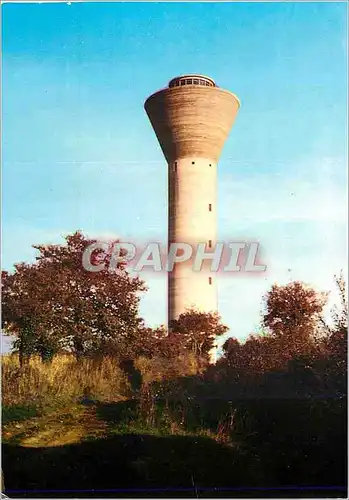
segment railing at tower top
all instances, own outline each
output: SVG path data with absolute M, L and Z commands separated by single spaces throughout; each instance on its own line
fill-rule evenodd
M 169 83 L 169 88 L 177 87 L 187 85 L 198 85 L 202 86 L 215 87 L 216 85 L 214 81 L 206 77 L 203 77 L 194 75 L 192 76 L 187 76 L 179 77 L 172 79 Z

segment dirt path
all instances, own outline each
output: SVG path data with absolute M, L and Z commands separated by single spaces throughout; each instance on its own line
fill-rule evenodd
M 25 447 L 50 447 L 76 443 L 80 442 L 84 439 L 94 437 L 101 437 L 106 435 L 106 423 L 96 418 L 96 410 L 94 406 L 89 407 L 75 406 L 52 412 L 46 415 L 29 419 L 22 422 L 14 422 L 4 426 L 3 435 L 4 442 L 12 442 Z

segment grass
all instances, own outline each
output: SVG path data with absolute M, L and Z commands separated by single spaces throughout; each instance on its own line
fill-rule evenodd
M 39 415 L 38 408 L 34 405 L 15 405 L 11 406 L 3 406 L 2 411 L 2 424 L 6 424 L 13 421 L 18 422 L 29 419 L 38 415 Z
M 3 398 L 3 463 L 6 491 L 9 497 L 33 497 L 33 491 L 27 493 L 14 490 L 69 490 L 46 493 L 35 492 L 36 497 L 71 497 L 82 496 L 71 490 L 83 489 L 97 490 L 141 488 L 142 492 L 83 492 L 84 497 L 172 496 L 201 497 L 223 496 L 254 497 L 273 496 L 272 492 L 247 490 L 252 487 L 259 488 L 314 485 L 318 487 L 338 486 L 337 490 L 327 491 L 327 496 L 345 497 L 346 471 L 346 404 L 345 400 L 294 400 L 280 399 L 258 400 L 195 399 L 195 386 L 202 388 L 202 378 L 194 376 L 197 369 L 192 360 L 176 360 L 162 372 L 163 361 L 138 360 L 144 383 L 141 391 L 133 394 L 124 375 L 112 358 L 106 358 L 97 363 L 87 359 L 79 363 L 69 356 L 58 357 L 49 365 L 45 365 L 35 358 L 21 371 L 16 356 L 6 356 L 3 360 L 2 394 Z M 321 496 L 318 490 L 310 491 L 301 490 L 300 496 Z M 162 491 L 146 493 L 143 488 L 167 488 L 166 492 Z M 274 495 L 279 498 L 291 494 L 278 489 Z M 220 488 L 248 488 L 234 493 Z M 87 387 L 90 397 L 83 399 Z M 178 488 L 187 488 L 186 492 L 179 493 Z M 189 376 L 178 376 L 181 372 Z
M 219 488 L 247 488 L 234 493 L 238 498 L 247 496 L 258 497 L 268 496 L 262 488 L 280 487 L 275 497 L 289 496 L 289 490 L 282 492 L 282 486 L 298 485 L 300 489 L 314 484 L 318 487 L 338 486 L 337 490 L 326 491 L 327 496 L 344 497 L 345 473 L 345 415 L 340 406 L 316 403 L 316 408 L 310 408 L 308 402 L 301 403 L 276 401 L 269 402 L 236 402 L 241 416 L 254 412 L 256 419 L 244 435 L 236 431 L 239 427 L 228 429 L 223 440 L 220 434 L 220 424 L 214 432 L 207 426 L 193 430 L 162 415 L 152 427 L 136 409 L 137 400 L 88 405 L 73 405 L 19 422 L 11 422 L 4 426 L 3 441 L 3 463 L 7 493 L 11 497 L 76 497 L 77 493 L 71 490 L 84 489 L 98 490 L 143 488 L 168 488 L 169 492 L 157 491 L 148 496 L 184 496 L 177 488 L 189 488 L 189 496 L 224 496 Z M 146 492 L 92 492 L 84 492 L 83 497 L 114 497 L 147 496 Z M 22 490 L 70 490 L 48 493 L 16 492 Z M 322 496 L 318 491 L 301 490 L 301 496 Z M 306 420 L 309 413 L 311 418 L 317 417 L 317 421 Z M 253 494 L 246 490 L 253 487 L 262 491 L 252 490 Z M 290 414 L 288 423 L 284 418 L 286 413 Z M 129 406 L 128 418 L 124 417 Z M 231 490 L 224 495 L 231 497 Z
M 65 408 L 52 410 L 42 415 L 33 417 L 23 421 L 13 421 L 3 426 L 3 442 L 18 445 L 32 447 L 41 447 L 58 446 L 71 443 L 78 443 L 85 439 L 95 439 L 105 434 L 106 424 L 96 419 L 93 409 L 85 407 L 81 405 L 72 405 Z
M 78 362 L 72 355 L 57 355 L 50 364 L 42 363 L 39 357 L 32 357 L 28 365 L 20 369 L 18 356 L 13 354 L 2 356 L 2 404 L 6 407 L 24 407 L 28 405 L 28 401 L 37 408 L 48 406 L 52 407 L 78 402 L 87 390 L 90 398 L 102 402 L 114 402 L 126 399 L 131 395 L 130 386 L 126 377 L 115 358 L 106 356 L 98 360 L 84 359 Z M 179 357 L 170 361 L 161 359 L 150 360 L 146 358 L 138 358 L 136 365 L 142 374 L 144 385 L 149 384 L 154 381 L 159 381 L 169 377 L 175 378 L 181 375 L 195 375 L 197 371 L 197 364 L 194 357 Z
M 58 410 L 52 410 L 42 415 L 28 417 L 20 421 L 16 420 L 3 425 L 3 443 L 12 444 L 30 447 L 61 446 L 60 445 L 98 439 L 105 437 L 118 435 L 139 434 L 158 436 L 197 436 L 208 437 L 217 441 L 221 441 L 219 434 L 207 429 L 190 430 L 177 422 L 169 420 L 165 415 L 153 426 L 136 414 L 127 418 L 120 416 L 120 410 L 116 404 L 104 405 L 94 405 L 87 407 L 83 405 L 74 405 Z M 130 406 L 133 401 L 127 401 Z
M 76 402 L 82 397 L 87 388 L 91 397 L 103 401 L 116 401 L 124 399 L 128 386 L 125 376 L 114 359 L 105 357 L 99 364 L 90 359 L 84 359 L 78 363 L 73 356 L 66 355 L 56 356 L 51 364 L 42 363 L 40 358 L 33 357 L 28 365 L 20 369 L 17 355 L 7 355 L 2 357 L 2 403 L 4 407 L 25 407 L 30 400 L 30 407 L 42 408 L 48 406 L 53 407 Z

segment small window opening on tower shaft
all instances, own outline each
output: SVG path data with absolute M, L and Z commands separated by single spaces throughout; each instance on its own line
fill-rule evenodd
M 209 204 L 209 211 L 212 212 L 212 204 Z
M 209 277 L 208 279 L 209 281 L 209 285 L 212 285 L 212 277 Z

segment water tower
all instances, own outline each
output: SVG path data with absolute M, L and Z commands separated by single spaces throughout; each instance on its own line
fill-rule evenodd
M 206 243 L 206 252 L 214 248 L 216 241 L 217 219 L 217 163 L 224 145 L 232 126 L 240 105 L 238 98 L 232 93 L 217 86 L 211 78 L 196 74 L 177 77 L 170 81 L 168 87 L 151 95 L 145 102 L 145 109 L 149 118 L 168 164 L 169 219 L 168 226 L 168 236 L 169 244 L 173 242 L 188 243 L 195 246 L 199 243 Z M 175 319 L 187 309 L 193 307 L 201 311 L 208 312 L 217 310 L 217 291 L 215 274 L 210 271 L 211 261 L 205 261 L 201 271 L 192 271 L 192 260 L 186 263 L 176 264 L 173 270 L 168 276 L 168 321 Z M 211 361 L 215 362 L 215 353 L 211 354 Z

